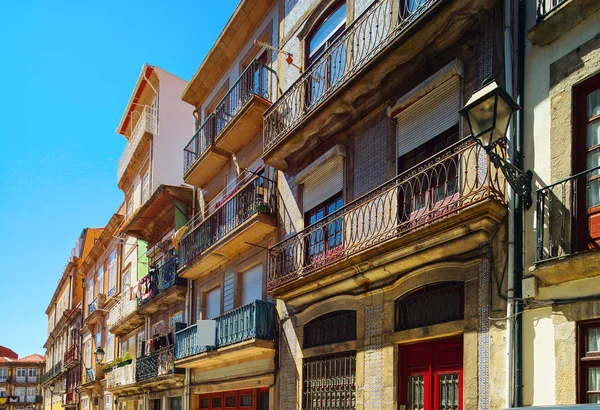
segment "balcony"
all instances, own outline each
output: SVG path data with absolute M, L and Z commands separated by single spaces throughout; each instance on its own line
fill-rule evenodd
M 73 345 L 69 347 L 65 353 L 63 361 L 64 364 L 66 369 L 70 369 L 77 366 L 79 363 L 79 346 L 77 345 Z
M 63 370 L 62 361 L 58 361 L 51 369 L 42 375 L 41 379 L 41 383 L 44 384 L 48 383 L 58 375 L 62 373 Z
M 118 167 L 118 182 L 119 184 L 127 169 L 134 169 L 142 159 L 139 154 L 143 151 L 144 147 L 148 146 L 151 139 L 158 131 L 158 113 L 156 109 L 146 105 L 141 112 L 138 120 L 122 154 L 119 160 Z
M 599 255 L 598 250 L 600 246 L 600 166 L 577 174 L 548 186 L 537 190 L 536 223 L 536 251 L 535 266 L 529 271 L 547 284 L 557 284 L 573 280 L 592 277 L 597 275 L 597 262 Z
M 137 298 L 133 298 L 128 294 L 121 294 L 121 298 L 108 313 L 107 325 L 111 333 L 115 334 L 117 336 L 121 336 L 130 332 L 138 327 L 144 322 L 144 318 L 137 312 L 138 302 Z
M 304 122 L 329 101 L 331 106 L 338 104 L 317 120 L 323 127 L 332 129 L 338 126 L 339 114 L 346 109 L 343 105 L 355 107 L 354 101 L 361 97 L 356 93 L 346 98 L 332 98 L 353 79 L 359 78 L 364 69 L 381 55 L 409 31 L 431 10 L 440 3 L 450 3 L 439 0 L 425 0 L 411 3 L 400 0 L 377 0 L 344 30 L 340 38 L 331 44 L 317 60 L 313 62 L 267 111 L 264 116 L 263 135 L 264 135 L 263 154 L 265 162 L 279 169 L 285 169 L 287 165 L 287 158 L 301 149 L 312 149 L 317 142 L 308 140 L 314 136 L 319 140 L 326 136 L 319 130 L 297 132 Z M 419 49 L 419 43 L 411 41 L 403 41 L 410 44 L 409 55 Z M 379 72 L 376 77 L 383 78 L 388 72 Z M 448 30 L 448 28 L 439 26 L 437 30 Z M 394 52 L 401 52 L 399 45 Z M 399 60 L 407 59 L 406 55 Z M 354 110 L 353 118 L 357 118 Z
M 231 156 L 251 140 L 262 127 L 262 117 L 267 108 L 271 105 L 272 96 L 276 86 L 277 78 L 274 70 L 255 59 L 244 71 L 202 124 L 184 149 L 184 179 L 186 183 L 200 187 L 204 185 L 213 178 L 226 163 Z
M 104 374 L 101 365 L 93 364 L 91 368 L 85 368 L 85 372 L 82 387 L 88 389 L 92 388 L 96 385 L 100 383 L 104 378 Z
M 62 403 L 64 407 L 71 407 L 75 406 L 78 402 L 78 396 L 76 392 L 74 391 L 68 391 L 63 394 L 63 399 Z
M 186 284 L 185 280 L 177 276 L 178 262 L 177 256 L 176 255 L 159 267 L 155 267 L 151 268 L 150 273 L 140 280 L 140 296 L 138 300 L 138 312 L 142 315 L 147 315 L 156 313 L 160 309 L 167 309 L 176 304 L 185 300 Z
M 138 382 L 149 381 L 164 376 L 170 375 L 175 373 L 182 374 L 184 369 L 176 369 L 174 363 L 174 348 L 164 348 L 159 350 L 138 358 L 136 364 L 136 379 Z
M 429 252 L 429 258 L 451 257 L 461 245 L 461 253 L 478 248 L 488 235 L 484 233 L 501 223 L 504 212 L 504 183 L 499 173 L 489 162 L 485 153 L 469 138 L 461 141 L 410 169 L 370 192 L 347 204 L 333 213 L 271 247 L 269 251 L 268 292 L 275 296 L 300 294 L 310 287 L 320 287 L 355 275 L 362 270 L 374 270 L 378 263 L 390 263 L 390 254 L 396 258 L 428 248 L 438 246 L 439 252 Z M 389 272 L 380 268 L 364 278 L 366 282 L 384 280 Z M 353 289 L 357 286 L 355 281 L 347 280 L 344 285 Z M 419 245 L 412 251 L 401 251 L 415 244 Z M 444 246 L 451 238 L 456 239 L 451 246 Z M 409 263 L 404 263 L 401 269 L 409 269 Z M 423 258 L 410 263 L 425 263 Z
M 189 230 L 180 243 L 180 276 L 190 279 L 194 279 L 216 267 L 228 258 L 240 253 L 268 234 L 276 230 L 277 183 L 260 175 L 256 175 L 234 189 L 211 214 L 194 227 L 197 221 L 190 221 Z
M 195 324 L 176 333 L 175 356 L 178 366 L 185 367 L 194 367 L 207 366 L 238 358 L 248 357 L 264 351 L 273 351 L 275 347 L 273 342 L 275 334 L 275 305 L 270 302 L 258 300 L 240 307 L 215 318 L 216 324 L 215 346 L 200 346 L 197 342 L 197 328 Z
M 114 367 L 107 375 L 107 388 L 113 390 L 119 389 L 126 386 L 131 385 L 136 383 L 136 366 L 135 361 L 132 363 L 124 366 L 118 367 Z
M 89 326 L 98 323 L 100 318 L 104 317 L 105 313 L 104 306 L 106 299 L 106 294 L 98 294 L 94 300 L 88 304 L 87 315 L 83 321 Z
M 535 45 L 544 46 L 548 45 L 592 15 L 600 9 L 600 3 L 596 0 L 537 0 L 537 23 L 527 34 L 528 39 Z

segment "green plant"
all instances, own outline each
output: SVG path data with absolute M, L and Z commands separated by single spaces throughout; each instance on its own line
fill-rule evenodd
M 130 361 L 134 359 L 133 358 L 128 351 L 122 356 L 122 361 Z
M 113 370 L 113 362 L 108 362 L 110 363 L 106 363 L 102 368 L 103 372 L 106 373 L 107 373 Z

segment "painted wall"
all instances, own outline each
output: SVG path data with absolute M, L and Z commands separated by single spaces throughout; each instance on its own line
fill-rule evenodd
M 154 136 L 152 147 L 152 171 L 151 192 L 154 192 L 159 185 L 164 184 L 179 185 L 183 184 L 183 149 L 193 135 L 194 127 L 193 107 L 181 100 L 181 96 L 187 84 L 186 81 L 159 68 L 154 68 L 160 79 L 159 85 L 158 134 Z

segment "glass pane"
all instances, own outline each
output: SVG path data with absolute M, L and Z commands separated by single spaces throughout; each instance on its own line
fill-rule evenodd
M 588 344 L 587 351 L 590 352 L 600 352 L 600 328 L 593 328 L 588 330 Z
M 212 400 L 212 407 L 215 407 L 220 408 L 221 406 L 221 397 L 213 397 Z
M 408 376 L 408 399 L 407 408 L 410 410 L 422 410 L 424 407 L 424 378 L 423 374 L 418 376 Z
M 227 396 L 226 399 L 226 407 L 231 407 L 235 408 L 236 406 L 236 397 L 234 396 Z
M 310 55 L 312 56 L 313 52 L 317 50 L 341 25 L 345 23 L 346 9 L 346 5 L 344 4 L 331 14 L 323 23 L 316 33 L 315 33 L 310 41 L 309 50 Z
M 439 398 L 440 396 L 439 410 L 457 410 L 459 406 L 459 376 L 458 372 L 453 374 L 444 374 L 439 376 Z
M 600 404 L 600 394 L 595 393 L 593 394 L 588 394 L 588 403 L 599 404 Z
M 600 89 L 588 94 L 587 99 L 587 118 L 590 118 L 600 114 Z
M 597 145 L 600 144 L 600 119 L 599 119 L 588 124 L 587 129 L 587 148 L 589 148 Z
M 252 398 L 251 394 L 242 394 L 244 395 L 240 395 L 240 406 L 252 406 Z
M 209 402 L 208 398 L 202 398 L 200 401 L 200 408 L 203 409 L 208 409 L 209 407 Z
M 600 367 L 592 367 L 588 368 L 588 384 L 587 391 L 592 391 L 596 392 L 600 391 Z

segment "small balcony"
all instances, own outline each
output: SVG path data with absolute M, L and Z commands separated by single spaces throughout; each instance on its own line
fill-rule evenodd
M 195 279 L 201 275 L 208 272 L 224 261 L 245 250 L 258 240 L 275 231 L 276 227 L 277 189 L 277 183 L 260 175 L 256 175 L 241 184 L 225 197 L 213 212 L 200 222 L 192 221 L 188 224 L 189 230 L 180 243 L 180 276 L 189 279 Z
M 51 369 L 43 374 L 41 378 L 41 384 L 45 384 L 49 382 L 55 378 L 57 376 L 62 373 L 63 369 L 63 366 L 62 361 L 58 361 Z
M 64 407 L 74 407 L 78 402 L 78 396 L 76 392 L 74 391 L 68 391 L 63 394 L 63 399 L 62 403 Z
M 600 9 L 600 3 L 596 0 L 537 0 L 537 23 L 527 34 L 528 39 L 534 44 L 540 46 L 544 46 L 548 45 L 592 15 Z
M 108 314 L 107 321 L 107 325 L 111 333 L 115 334 L 117 336 L 121 336 L 128 333 L 138 327 L 144 322 L 144 318 L 137 312 L 138 304 L 138 300 L 128 293 L 121 295 L 121 299 L 112 307 Z
M 339 113 L 344 109 L 343 104 L 354 105 L 343 99 L 332 99 L 333 95 L 338 93 L 348 83 L 359 76 L 363 69 L 380 56 L 382 51 L 392 45 L 438 4 L 446 2 L 439 0 L 425 0 L 411 3 L 399 0 L 376 0 L 356 20 L 349 24 L 339 38 L 330 45 L 317 60 L 313 62 L 265 113 L 263 129 L 264 138 L 263 149 L 263 157 L 266 163 L 280 169 L 287 168 L 287 158 L 304 147 L 311 150 L 314 145 L 309 142 L 309 137 L 322 138 L 322 133 L 315 130 L 304 132 L 295 132 L 301 125 L 327 102 L 332 106 L 337 104 L 322 121 L 328 128 L 335 128 Z M 412 48 L 420 46 L 416 42 L 410 41 Z
M 71 345 L 67 350 L 65 353 L 63 360 L 64 365 L 66 369 L 71 369 L 75 367 L 79 364 L 79 346 L 77 345 Z
M 136 383 L 136 365 L 135 361 L 131 363 L 124 366 L 118 367 L 114 367 L 107 375 L 107 388 L 113 391 Z
M 473 231 L 488 230 L 500 223 L 504 212 L 504 183 L 499 173 L 489 162 L 485 153 L 469 138 L 461 141 L 410 169 L 270 248 L 267 284 L 269 293 L 275 296 L 303 293 L 305 286 L 323 286 L 354 274 L 357 265 L 369 262 L 367 269 L 373 269 L 379 257 L 418 243 L 421 250 L 426 246 L 438 246 L 442 237 L 466 238 Z M 479 247 L 482 236 L 464 242 L 464 253 L 471 247 Z M 382 277 L 371 277 L 370 280 L 383 280 L 385 271 L 377 273 Z M 472 226 L 466 234 L 462 229 L 466 222 Z M 355 281 L 346 281 L 346 286 L 356 287 Z M 451 256 L 452 248 L 443 248 Z M 434 252 L 430 257 L 440 257 Z M 342 274 L 345 269 L 353 271 Z
M 204 185 L 213 178 L 226 163 L 231 156 L 251 140 L 262 127 L 262 116 L 270 104 L 276 88 L 277 78 L 275 71 L 260 61 L 254 60 L 244 71 L 217 105 L 215 109 L 202 124 L 184 149 L 184 179 L 186 183 L 199 187 Z
M 183 369 L 176 369 L 174 362 L 174 349 L 170 347 L 161 349 L 138 358 L 136 364 L 136 379 L 138 382 L 149 381 L 176 373 L 181 374 L 183 373 Z
M 140 290 L 140 296 L 138 300 L 138 312 L 142 315 L 154 314 L 160 309 L 167 309 L 176 304 L 185 300 L 186 284 L 185 280 L 177 276 L 178 262 L 178 257 L 176 255 L 160 266 L 151 268 L 150 273 L 140 280 L 139 288 Z
M 225 361 L 246 357 L 265 351 L 274 351 L 275 321 L 275 305 L 270 302 L 258 300 L 240 307 L 215 318 L 216 326 L 215 343 L 211 346 L 197 345 L 197 328 L 195 324 L 176 333 L 175 356 L 178 365 L 185 368 L 198 367 L 203 367 L 221 363 Z
M 127 170 L 131 170 L 135 168 L 142 159 L 139 154 L 148 146 L 153 136 L 157 134 L 158 130 L 158 113 L 156 109 L 150 106 L 146 106 L 141 112 L 138 120 L 122 154 L 119 160 L 118 167 L 118 183 L 120 183 Z
M 104 374 L 101 365 L 93 364 L 91 368 L 85 368 L 85 372 L 83 380 L 82 387 L 87 388 L 92 388 L 95 384 L 99 384 L 104 378 Z
M 87 315 L 83 321 L 89 326 L 98 323 L 100 318 L 104 317 L 105 313 L 104 306 L 106 299 L 106 294 L 98 294 L 94 300 L 88 304 L 87 311 Z
M 529 271 L 547 284 L 557 284 L 573 280 L 597 276 L 597 263 L 600 245 L 600 167 L 595 167 L 540 189 L 537 192 L 536 221 L 536 251 L 535 266 Z

